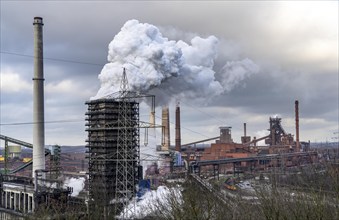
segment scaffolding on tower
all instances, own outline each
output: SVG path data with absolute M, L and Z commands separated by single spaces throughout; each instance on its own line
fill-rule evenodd
M 140 147 L 139 143 L 140 135 L 139 128 L 159 127 L 153 124 L 139 121 L 139 99 L 151 98 L 152 105 L 151 106 L 153 113 L 155 108 L 154 100 L 155 96 L 133 92 L 129 90 L 126 72 L 124 68 L 119 92 L 112 94 L 101 99 L 93 100 L 86 102 L 88 109 L 86 113 L 86 123 L 88 135 L 87 143 L 89 164 L 89 202 L 90 210 L 95 210 L 96 213 L 101 213 L 105 219 L 115 218 L 119 216 L 123 219 L 127 218 L 127 213 L 130 213 L 128 209 L 135 209 L 129 204 L 136 194 L 136 186 L 140 178 Z

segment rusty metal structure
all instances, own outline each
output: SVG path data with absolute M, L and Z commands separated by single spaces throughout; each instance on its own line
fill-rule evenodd
M 168 106 L 166 106 L 162 108 L 162 116 L 163 136 L 162 144 L 161 149 L 163 151 L 168 151 L 170 147 L 170 131 L 169 114 L 169 110 Z
M 180 107 L 178 102 L 177 104 L 175 114 L 176 119 L 175 124 L 175 131 L 176 135 L 175 138 L 175 150 L 179 152 L 181 151 L 181 133 L 180 116 Z
M 244 136 L 241 137 L 241 142 L 244 143 L 242 144 L 247 143 L 251 141 L 251 137 L 249 136 L 247 136 L 246 122 L 245 124 L 244 122 Z
M 270 117 L 269 121 L 270 127 L 269 129 L 270 133 L 268 138 L 266 140 L 265 138 L 265 143 L 270 145 L 271 146 L 293 146 L 294 144 L 294 140 L 292 135 L 287 133 L 286 133 L 281 124 L 281 118 L 277 117 Z
M 233 140 L 231 134 L 231 127 L 220 127 L 220 137 L 219 141 L 216 142 L 218 143 L 233 143 Z
M 296 133 L 296 152 L 300 152 L 300 148 L 299 135 L 299 103 L 297 99 L 295 102 L 295 117 Z

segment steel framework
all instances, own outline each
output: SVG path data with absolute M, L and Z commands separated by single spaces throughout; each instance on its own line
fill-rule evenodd
M 136 186 L 138 179 L 139 153 L 139 103 L 129 100 L 101 99 L 88 102 L 87 123 L 88 138 L 87 142 L 89 163 L 89 184 L 90 202 L 99 209 L 104 208 L 103 212 L 105 216 L 110 217 L 120 214 L 123 207 L 127 207 L 130 200 L 135 194 Z
M 144 95 L 129 91 L 125 69 L 124 68 L 120 91 L 101 99 L 86 102 L 88 109 L 86 113 L 86 123 L 88 135 L 87 143 L 89 164 L 89 200 L 90 210 L 101 213 L 105 219 L 121 218 L 125 220 L 127 216 L 134 207 L 129 204 L 136 194 L 136 187 L 139 179 L 140 157 L 140 153 L 139 138 L 140 140 L 139 128 L 158 127 L 139 121 L 139 104 L 136 100 L 141 98 L 152 97 L 152 112 L 154 112 L 154 96 L 150 95 Z

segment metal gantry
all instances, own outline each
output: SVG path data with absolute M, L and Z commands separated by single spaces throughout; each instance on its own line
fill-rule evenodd
M 8 147 L 8 142 L 13 143 L 30 148 L 33 148 L 33 145 L 29 143 L 13 138 L 3 135 L 0 134 L 0 138 L 2 141 L 3 139 L 5 143 L 4 154 L 4 163 L 5 161 L 4 168 L 4 174 L 13 173 L 13 171 L 9 171 L 8 162 L 8 151 L 9 145 Z M 31 164 L 32 163 L 28 164 L 31 165 Z

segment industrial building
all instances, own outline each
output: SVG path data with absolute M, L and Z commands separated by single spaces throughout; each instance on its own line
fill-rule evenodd
M 88 110 L 86 114 L 88 138 L 87 142 L 89 165 L 88 171 L 89 175 L 89 205 L 97 211 L 103 209 L 104 216 L 109 217 L 118 215 L 122 210 L 136 194 L 136 186 L 138 182 L 139 154 L 139 103 L 132 100 L 121 97 L 121 99 L 100 99 L 87 102 Z
M 232 127 L 226 126 L 220 127 L 220 135 L 215 137 L 186 144 L 181 144 L 180 123 L 180 108 L 177 104 L 176 111 L 175 141 L 176 140 L 175 148 L 171 147 L 172 151 L 180 152 L 172 160 L 179 161 L 185 160 L 186 166 L 192 164 L 191 171 L 205 172 L 210 174 L 229 173 L 250 172 L 269 169 L 272 167 L 286 167 L 297 166 L 308 163 L 313 163 L 317 161 L 317 152 L 309 152 L 310 146 L 310 142 L 299 142 L 299 103 L 296 99 L 295 104 L 295 113 L 296 141 L 292 134 L 285 131 L 282 125 L 282 118 L 276 117 L 269 117 L 269 135 L 259 138 L 248 136 L 247 132 L 246 123 L 244 123 L 244 134 L 241 138 L 241 143 L 234 142 L 232 136 Z M 168 118 L 168 108 L 163 109 L 163 125 L 166 126 L 166 118 Z M 215 143 L 208 144 L 203 147 L 199 147 L 199 144 L 205 142 L 215 140 Z M 258 145 L 258 141 L 264 141 L 265 145 Z M 164 135 L 169 137 L 169 133 L 165 131 Z M 150 172 L 153 179 L 155 171 Z M 175 168 L 180 170 L 180 166 Z M 199 169 L 195 169 L 196 165 Z

